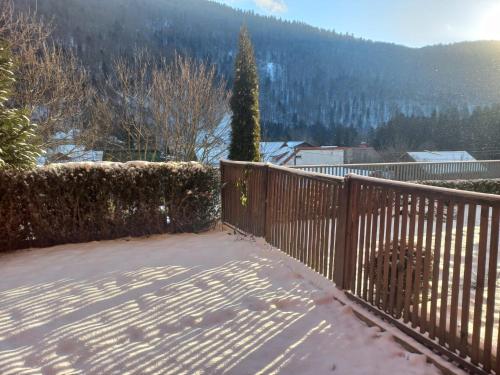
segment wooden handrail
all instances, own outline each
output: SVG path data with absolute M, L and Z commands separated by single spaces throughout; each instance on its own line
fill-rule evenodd
M 364 184 L 376 186 L 383 186 L 391 189 L 413 194 L 429 194 L 437 198 L 447 199 L 452 198 L 455 200 L 478 204 L 485 204 L 496 205 L 500 204 L 500 195 L 490 194 L 461 190 L 418 184 L 419 183 L 396 181 L 373 177 L 367 177 L 354 174 L 349 174 L 347 177 Z

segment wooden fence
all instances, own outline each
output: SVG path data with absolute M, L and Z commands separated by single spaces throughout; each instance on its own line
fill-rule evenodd
M 223 188 L 223 218 L 225 222 L 257 236 L 263 236 L 270 243 L 333 281 L 353 299 L 391 322 L 421 342 L 442 353 L 475 373 L 500 374 L 500 344 L 500 288 L 497 284 L 500 220 L 500 196 L 466 192 L 354 175 L 341 178 L 257 163 L 221 162 Z
M 446 162 L 416 162 L 394 163 L 351 164 L 325 165 L 290 166 L 290 168 L 342 177 L 348 174 L 355 174 L 365 176 L 376 177 L 401 181 L 445 180 L 470 179 L 483 179 L 500 178 L 500 160 L 491 160 L 487 161 L 468 161 Z

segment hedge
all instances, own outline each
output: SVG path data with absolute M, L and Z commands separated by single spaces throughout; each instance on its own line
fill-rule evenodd
M 130 162 L 126 163 L 74 163 L 54 165 L 24 172 L 0 170 L 0 251 L 34 247 L 43 247 L 66 243 L 73 243 L 173 232 L 196 232 L 208 229 L 216 223 L 219 213 L 219 178 L 217 170 L 197 163 L 162 163 Z
M 420 183 L 428 185 L 469 191 L 500 195 L 500 179 L 479 179 L 477 180 L 465 180 L 443 181 L 425 181 Z

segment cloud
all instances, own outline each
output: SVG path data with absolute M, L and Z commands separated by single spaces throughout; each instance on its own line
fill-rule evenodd
M 247 8 L 250 4 L 253 4 L 252 7 L 256 7 L 266 12 L 271 13 L 283 13 L 287 11 L 288 7 L 284 0 L 215 0 L 231 6 L 240 6 L 245 4 Z
M 286 12 L 288 8 L 284 0 L 254 0 L 255 4 L 259 7 L 266 11 L 273 13 L 281 13 Z

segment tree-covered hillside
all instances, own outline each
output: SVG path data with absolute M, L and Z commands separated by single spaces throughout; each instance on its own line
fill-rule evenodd
M 396 45 L 363 40 L 295 22 L 289 22 L 239 11 L 220 4 L 204 0 L 15 0 L 18 5 L 37 7 L 39 13 L 53 20 L 59 42 L 75 51 L 92 70 L 95 80 L 100 80 L 111 72 L 113 56 L 131 55 L 136 47 L 149 49 L 156 55 L 173 56 L 175 51 L 214 63 L 231 85 L 238 32 L 244 22 L 248 27 L 255 47 L 260 76 L 261 110 L 264 131 L 280 133 L 277 129 L 300 129 L 316 126 L 327 129 L 344 126 L 360 130 L 388 121 L 398 112 L 408 115 L 429 116 L 435 111 L 457 106 L 461 111 L 470 112 L 474 106 L 500 103 L 500 42 L 472 42 L 414 49 Z

